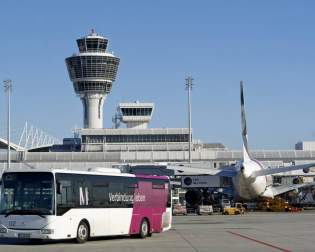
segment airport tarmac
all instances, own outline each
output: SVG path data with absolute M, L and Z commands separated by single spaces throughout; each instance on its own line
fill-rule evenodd
M 124 237 L 95 239 L 84 244 L 78 244 L 68 241 L 53 242 L 37 245 L 31 245 L 27 241 L 23 241 L 0 239 L 0 252 L 34 252 L 38 251 L 43 252 L 55 251 L 95 252 L 105 251 L 109 252 L 128 251 L 135 251 L 139 252 L 144 251 L 169 252 L 180 251 L 180 252 L 213 251 L 238 251 L 242 252 L 277 251 L 315 251 L 315 241 L 314 237 L 315 223 L 315 211 L 305 211 L 301 213 L 250 213 L 240 216 L 224 216 L 220 215 L 204 216 L 178 216 L 174 217 L 172 229 L 164 233 L 154 234 L 151 238 L 147 238 L 143 240 L 139 239 Z

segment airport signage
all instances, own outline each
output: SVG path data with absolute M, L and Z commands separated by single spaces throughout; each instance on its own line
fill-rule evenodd
M 199 187 L 197 188 L 204 187 L 220 187 L 220 176 L 214 176 L 206 175 L 204 176 L 182 176 L 181 181 L 182 188 L 194 188 Z

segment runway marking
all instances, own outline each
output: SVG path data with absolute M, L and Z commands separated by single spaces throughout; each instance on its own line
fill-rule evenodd
M 197 252 L 199 252 L 199 251 L 189 240 L 185 238 L 186 237 L 179 232 L 180 231 L 175 230 L 175 231 L 182 239 L 186 241 L 186 242 L 191 248 Z
M 261 244 L 272 248 L 277 249 L 284 252 L 290 252 L 292 251 L 276 246 L 266 242 L 255 239 L 238 233 L 230 231 L 225 231 L 236 236 L 238 236 L 245 239 Z

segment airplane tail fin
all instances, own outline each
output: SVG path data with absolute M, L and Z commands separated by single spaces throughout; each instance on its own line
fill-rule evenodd
M 244 162 L 251 160 L 251 156 L 249 152 L 248 146 L 247 131 L 246 118 L 245 111 L 244 96 L 243 85 L 243 81 L 241 81 L 240 84 L 240 89 L 241 107 L 241 118 L 242 130 L 243 148 L 243 158 Z

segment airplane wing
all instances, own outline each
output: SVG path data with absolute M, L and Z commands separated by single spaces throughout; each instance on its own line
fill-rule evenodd
M 253 172 L 253 176 L 257 177 L 258 176 L 272 175 L 274 174 L 291 171 L 298 170 L 302 170 L 306 173 L 308 173 L 310 168 L 315 167 L 315 163 L 309 163 L 311 164 L 306 164 L 290 166 L 275 168 L 269 168 Z
M 284 193 L 287 192 L 297 189 L 309 186 L 314 186 L 315 184 L 315 182 L 313 182 L 309 183 L 297 184 L 286 186 L 273 186 L 272 189 L 273 193 L 274 191 L 274 196 L 276 196 Z
M 181 165 L 167 165 L 167 169 L 173 170 L 175 171 L 175 175 L 185 174 L 186 175 L 217 175 L 218 171 L 216 169 L 208 168 L 210 169 L 205 168 L 201 168 L 193 166 Z
M 216 169 L 214 168 L 201 167 L 197 165 L 190 164 L 186 164 L 184 165 L 167 165 L 167 169 L 173 170 L 175 171 L 175 175 L 179 175 L 183 174 L 188 175 L 213 175 L 229 177 L 233 177 L 235 176 L 237 172 L 234 166 L 228 166 Z

